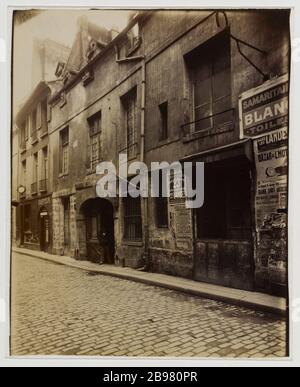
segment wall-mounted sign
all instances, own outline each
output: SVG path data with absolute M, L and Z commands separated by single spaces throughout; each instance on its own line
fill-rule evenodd
M 269 133 L 281 128 L 288 126 L 288 106 L 289 86 L 288 75 L 285 75 L 276 79 L 269 81 L 258 87 L 247 91 L 242 94 L 239 99 L 240 134 L 240 138 L 256 138 L 266 133 Z

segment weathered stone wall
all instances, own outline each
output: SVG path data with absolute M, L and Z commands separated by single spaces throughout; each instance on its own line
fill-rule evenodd
M 145 139 L 146 151 L 145 158 L 148 165 L 153 161 L 174 161 L 201 151 L 233 143 L 239 140 L 238 98 L 241 92 L 257 86 L 263 82 L 263 77 L 239 54 L 235 40 L 231 39 L 231 66 L 232 106 L 234 110 L 234 124 L 222 133 L 196 138 L 191 141 L 183 141 L 182 124 L 190 120 L 190 102 L 188 71 L 184 58 L 186 54 L 226 29 L 225 18 L 220 14 L 220 25 L 217 24 L 215 16 L 208 17 L 211 12 L 197 12 L 189 11 L 176 13 L 157 11 L 141 26 L 143 41 L 140 51 L 146 55 L 146 110 Z M 102 160 L 117 162 L 119 153 L 126 150 L 126 135 L 121 97 L 134 87 L 137 87 L 137 149 L 140 149 L 141 77 L 141 62 L 117 64 L 113 48 L 108 50 L 94 67 L 94 80 L 84 87 L 81 81 L 65 93 L 66 104 L 62 107 L 58 104 L 52 107 L 51 139 L 54 191 L 69 189 L 77 195 L 77 234 L 77 239 L 71 242 L 74 254 L 82 258 L 85 254 L 84 236 L 85 230 L 78 211 L 80 207 L 77 186 L 81 185 L 82 191 L 95 187 L 97 176 L 88 174 L 87 156 L 88 142 L 88 129 L 87 118 L 99 110 L 102 112 Z M 175 204 L 170 206 L 170 229 L 158 229 L 154 217 L 154 201 L 148 201 L 149 231 L 145 223 L 143 243 L 138 244 L 126 243 L 123 239 L 124 228 L 122 203 L 121 199 L 115 209 L 116 260 L 118 264 L 136 267 L 144 263 L 144 244 L 148 242 L 152 269 L 154 270 L 191 277 L 194 270 L 192 212 L 184 210 Z M 254 11 L 228 11 L 227 16 L 231 34 L 265 51 L 266 55 L 243 45 L 242 50 L 262 71 L 269 75 L 280 75 L 288 71 L 289 45 L 288 16 L 279 15 L 272 11 Z M 70 169 L 68 176 L 59 176 L 59 130 L 69 125 Z M 168 100 L 169 132 L 169 139 L 163 142 L 159 142 L 159 114 L 158 105 Z M 55 246 L 59 251 L 62 242 L 59 236 L 60 208 L 56 202 L 54 209 Z M 178 211 L 189 220 L 184 234 L 178 227 Z M 275 281 L 285 282 L 283 271 Z M 146 224 L 146 211 L 142 205 L 143 218 Z M 90 194 L 80 200 L 80 204 L 89 198 Z M 269 272 L 267 282 L 274 281 Z M 259 272 L 256 279 L 259 283 Z

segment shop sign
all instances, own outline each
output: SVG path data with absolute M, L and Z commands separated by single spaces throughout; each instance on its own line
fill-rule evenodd
M 288 75 L 283 76 L 267 82 L 256 88 L 247 91 L 242 94 L 239 99 L 240 134 L 240 138 L 256 138 L 266 133 L 269 133 L 288 126 L 288 107 L 289 86 Z

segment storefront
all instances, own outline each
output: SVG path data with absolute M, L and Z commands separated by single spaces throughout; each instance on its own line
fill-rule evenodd
M 51 242 L 52 238 L 51 225 L 51 197 L 46 197 L 46 198 L 30 200 L 21 202 L 17 208 L 18 213 L 19 231 L 19 245 L 26 248 L 48 252 L 51 252 Z
M 205 190 L 204 206 L 193 211 L 194 246 L 194 271 L 193 276 L 195 280 L 212 283 L 235 288 L 250 290 L 254 290 L 254 275 L 255 271 L 253 235 L 254 231 L 253 216 L 253 162 L 251 141 L 244 140 L 234 144 L 198 154 L 194 162 L 205 162 L 204 192 Z

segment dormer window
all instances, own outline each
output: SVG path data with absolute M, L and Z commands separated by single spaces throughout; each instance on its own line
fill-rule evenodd
M 137 22 L 127 33 L 127 56 L 129 56 L 135 52 L 140 46 L 141 42 L 141 38 L 139 25 Z
M 58 62 L 55 73 L 56 78 L 57 77 L 61 77 L 63 73 L 63 71 L 65 67 L 65 63 L 61 62 Z

